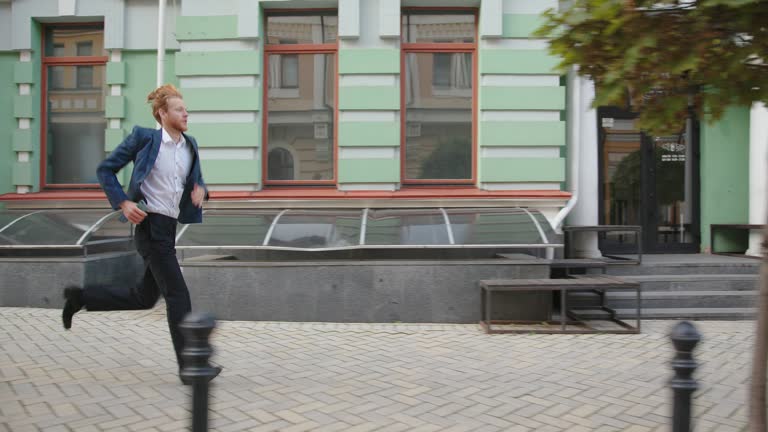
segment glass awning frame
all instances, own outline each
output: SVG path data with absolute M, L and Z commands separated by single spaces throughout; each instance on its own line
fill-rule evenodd
M 274 209 L 276 213 L 261 244 L 245 245 L 241 244 L 199 245 L 182 244 L 185 236 L 192 225 L 185 225 L 180 228 L 176 237 L 176 250 L 256 250 L 309 251 L 336 251 L 370 249 L 469 249 L 492 248 L 539 249 L 552 249 L 563 248 L 563 244 L 551 241 L 546 234 L 541 221 L 537 219 L 531 210 L 521 207 L 489 208 L 479 208 L 474 210 L 491 212 L 498 211 L 520 210 L 527 216 L 539 237 L 540 242 L 519 243 L 489 243 L 461 244 L 457 243 L 448 211 L 457 210 L 469 210 L 465 208 L 445 208 L 441 207 L 417 208 L 389 208 L 385 209 L 368 207 L 359 209 L 338 209 L 337 211 L 352 211 L 357 210 L 361 212 L 360 232 L 358 244 L 344 246 L 322 247 L 297 247 L 270 245 L 275 230 L 282 218 L 291 211 L 298 212 L 326 212 L 333 209 L 311 208 L 294 208 Z M 439 211 L 443 219 L 448 242 L 436 244 L 367 244 L 369 212 L 382 210 L 399 211 Z M 227 211 L 223 209 L 203 210 L 204 215 L 214 212 Z M 260 211 L 254 209 L 230 211 L 243 213 Z M 554 232 L 548 225 L 548 230 Z
M 523 207 L 490 208 L 442 207 L 400 208 L 358 208 L 205 209 L 208 222 L 220 216 L 220 223 L 180 225 L 176 235 L 177 250 L 203 249 L 255 249 L 293 251 L 336 251 L 366 249 L 438 249 L 489 248 L 542 249 L 563 248 L 541 212 Z M 25 211 L 0 212 L 0 249 L 82 250 L 86 254 L 88 246 L 131 241 L 133 236 L 133 225 L 117 223 L 121 211 L 93 210 L 32 209 Z M 225 238 L 223 243 L 192 241 L 184 244 L 191 231 L 212 239 Z M 483 222 L 483 216 L 509 218 L 501 222 Z M 45 243 L 46 232 L 59 242 Z M 241 240 L 239 244 L 227 244 L 226 238 Z M 311 239 L 299 246 L 302 235 Z M 505 241 L 516 237 L 522 240 L 518 242 Z M 68 237 L 72 239 L 71 243 L 60 240 Z M 98 234 L 100 228 L 107 232 Z
M 121 211 L 109 211 L 87 227 L 74 243 L 64 244 L 36 244 L 28 243 L 6 244 L 0 244 L 0 249 L 85 249 L 86 246 L 93 245 L 127 241 L 132 239 L 132 230 L 129 231 L 130 234 L 124 237 L 113 238 L 101 240 L 90 240 L 96 231 L 120 215 Z M 58 209 L 45 209 L 41 210 L 37 210 L 26 213 L 20 212 L 19 216 L 4 225 L 0 226 L 0 238 L 5 237 L 4 233 L 10 232 L 16 225 L 34 215 L 57 214 L 63 210 Z

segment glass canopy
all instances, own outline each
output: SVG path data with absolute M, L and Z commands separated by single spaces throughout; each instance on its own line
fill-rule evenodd
M 119 223 L 119 212 L 104 210 L 82 209 L 78 210 L 62 209 L 46 209 L 44 210 L 6 210 L 0 211 L 0 248 L 33 248 L 37 247 L 56 248 L 76 248 L 88 245 L 109 241 L 131 239 L 131 225 Z
M 546 218 L 536 210 L 521 208 L 437 208 L 367 209 L 299 209 L 231 210 L 217 209 L 205 210 L 204 223 L 184 226 L 177 233 L 177 249 L 209 248 L 236 249 L 249 248 L 287 250 L 328 250 L 390 248 L 518 247 L 533 248 L 562 247 Z
M 546 218 L 536 210 L 521 208 L 421 208 L 382 209 L 365 208 L 361 209 L 272 209 L 258 210 L 211 209 L 205 210 L 204 224 L 180 225 L 177 231 L 177 248 L 262 249 L 319 251 L 326 250 L 408 248 L 469 248 L 492 247 L 547 248 L 562 246 Z M 0 208 L 0 249 L 27 248 L 81 248 L 90 245 L 131 240 L 132 226 L 119 220 L 119 212 L 91 209 L 77 209 L 12 210 Z

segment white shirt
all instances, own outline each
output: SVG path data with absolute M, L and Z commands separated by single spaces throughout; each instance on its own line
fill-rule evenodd
M 160 148 L 154 166 L 140 187 L 141 191 L 146 199 L 147 208 L 149 212 L 162 214 L 176 219 L 179 214 L 179 205 L 184 189 L 187 177 L 190 171 L 192 163 L 192 150 L 182 134 L 179 141 L 174 143 L 170 135 L 163 128 Z

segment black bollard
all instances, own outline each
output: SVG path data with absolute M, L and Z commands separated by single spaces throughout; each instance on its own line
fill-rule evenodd
M 208 340 L 210 334 L 215 326 L 215 320 L 210 314 L 193 312 L 186 315 L 179 327 L 184 337 L 185 345 L 181 354 L 185 365 L 180 372 L 182 382 L 186 385 L 192 385 L 193 390 L 192 399 L 192 432 L 206 432 L 208 428 L 208 393 L 210 380 L 217 375 L 217 371 L 208 363 L 213 351 Z
M 702 338 L 693 324 L 687 321 L 682 321 L 673 328 L 671 338 L 676 351 L 672 364 L 675 374 L 670 383 L 674 394 L 673 411 L 673 432 L 691 432 L 691 395 L 699 387 L 692 375 L 698 365 L 693 358 L 693 350 Z

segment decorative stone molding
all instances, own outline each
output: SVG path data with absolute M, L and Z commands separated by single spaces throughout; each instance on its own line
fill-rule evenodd
M 24 50 L 19 53 L 19 61 L 14 66 L 14 81 L 18 86 L 18 94 L 14 97 L 13 108 L 14 115 L 18 120 L 18 127 L 13 134 L 13 150 L 17 158 L 13 165 L 12 180 L 17 193 L 27 193 L 31 191 L 33 184 L 32 162 L 31 161 L 33 153 L 31 123 L 34 118 L 33 99 L 31 92 L 31 87 L 34 80 L 34 72 L 31 51 Z

